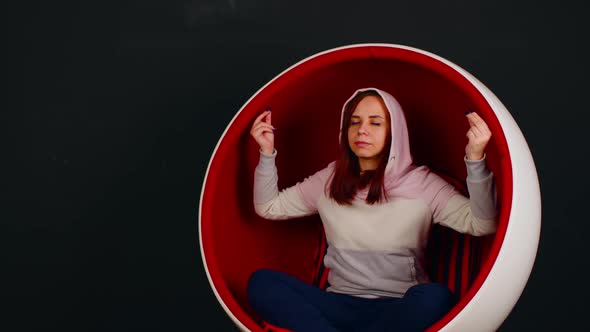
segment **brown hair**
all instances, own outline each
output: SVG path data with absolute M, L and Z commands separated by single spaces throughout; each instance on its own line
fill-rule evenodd
M 382 97 L 374 90 L 366 90 L 356 94 L 345 107 L 342 119 L 342 129 L 340 135 L 339 158 L 336 162 L 332 180 L 329 191 L 330 197 L 340 204 L 350 205 L 352 200 L 358 189 L 362 189 L 369 185 L 369 189 L 366 202 L 371 205 L 377 202 L 386 201 L 387 199 L 383 184 L 385 169 L 389 155 L 391 144 L 391 130 L 388 132 L 385 145 L 382 152 L 377 169 L 364 171 L 362 175 L 360 173 L 360 167 L 358 158 L 350 148 L 348 138 L 348 132 L 352 115 L 357 106 L 361 100 L 368 96 L 373 96 L 378 97 L 383 106 L 387 109 Z M 387 121 L 391 122 L 389 112 L 386 112 Z

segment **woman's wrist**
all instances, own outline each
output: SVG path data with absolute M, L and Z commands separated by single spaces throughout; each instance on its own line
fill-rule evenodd
M 483 159 L 484 157 L 484 153 L 480 153 L 482 154 L 466 154 L 467 160 L 479 161 Z
M 274 151 L 274 148 L 261 148 L 260 151 L 265 154 L 270 155 L 272 155 Z

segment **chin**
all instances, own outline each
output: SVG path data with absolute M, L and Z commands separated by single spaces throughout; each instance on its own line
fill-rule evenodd
M 355 152 L 355 154 L 358 158 L 373 159 L 377 157 L 375 154 L 369 153 L 362 151 L 364 152 Z

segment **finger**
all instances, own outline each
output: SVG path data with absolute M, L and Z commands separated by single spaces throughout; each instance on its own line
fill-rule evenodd
M 269 127 L 269 125 L 264 123 L 260 123 L 252 127 L 251 132 L 250 130 L 251 135 L 255 136 L 260 133 L 261 130 L 264 129 L 273 130 L 272 126 Z
M 271 130 L 277 129 L 275 127 L 267 123 L 263 122 L 260 123 L 254 126 L 252 130 L 254 131 L 262 127 L 267 128 Z
M 467 117 L 471 127 L 476 129 L 477 130 L 476 134 L 487 136 L 491 136 L 491 131 L 490 133 L 489 129 L 481 117 L 474 112 L 468 115 L 468 117 Z
M 265 123 L 262 122 L 257 122 L 259 123 L 255 123 L 252 127 L 250 131 L 251 134 L 253 134 L 262 126 L 260 125 Z
M 272 127 L 268 126 L 261 126 L 259 127 L 253 131 L 253 135 L 256 137 L 266 132 L 269 132 L 274 133 L 274 131 Z
M 476 124 L 469 118 L 468 119 L 470 125 L 470 129 L 468 130 L 474 131 L 472 132 L 476 135 L 480 135 L 483 134 Z
M 476 129 L 477 130 L 476 134 L 480 134 L 479 135 L 491 137 L 491 132 L 487 126 L 483 122 L 477 123 L 476 120 L 472 119 L 470 119 L 470 123 L 471 127 Z
M 475 122 L 482 133 L 486 134 L 490 136 L 491 136 L 491 132 L 488 126 L 483 119 L 478 114 L 476 119 Z
M 477 113 L 473 112 L 468 115 L 468 117 L 480 130 L 481 131 L 489 131 L 489 129 L 487 125 L 483 119 Z
M 469 114 L 471 115 L 471 116 L 475 122 L 480 123 L 484 123 L 485 125 L 485 122 L 481 116 L 478 113 L 474 112 L 473 112 Z
M 263 113 L 258 116 L 257 117 L 255 121 L 255 123 L 257 122 L 261 122 L 264 116 L 268 115 L 269 113 L 268 111 L 264 111 Z
M 268 134 L 274 135 L 274 131 L 264 128 L 263 127 L 260 131 L 259 135 L 255 137 L 264 137 L 269 138 L 265 136 Z
M 266 123 L 271 124 L 271 114 L 269 111 L 268 114 L 266 118 Z

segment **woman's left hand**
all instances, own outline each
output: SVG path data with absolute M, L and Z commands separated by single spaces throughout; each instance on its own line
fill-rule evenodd
M 468 160 L 481 160 L 483 157 L 485 148 L 489 141 L 492 135 L 488 127 L 481 117 L 475 112 L 471 112 L 466 115 L 470 125 L 470 129 L 468 131 L 466 135 L 469 141 L 465 149 L 465 151 Z

